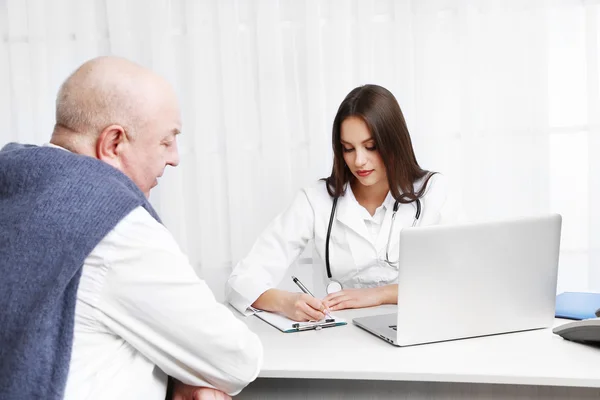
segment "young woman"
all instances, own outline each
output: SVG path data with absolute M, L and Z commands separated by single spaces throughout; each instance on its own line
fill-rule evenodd
M 340 105 L 333 124 L 332 141 L 334 155 L 333 168 L 330 176 L 299 192 L 290 207 L 276 218 L 258 239 L 248 255 L 236 265 L 228 281 L 226 291 L 229 302 L 241 312 L 246 313 L 249 306 L 282 314 L 296 321 L 323 319 L 325 311 L 364 307 L 397 302 L 397 267 L 399 231 L 404 227 L 439 224 L 446 201 L 447 186 L 443 176 L 422 169 L 417 162 L 403 114 L 394 96 L 385 88 L 375 85 L 365 85 L 353 89 Z M 307 294 L 283 291 L 275 288 L 311 239 L 315 243 L 314 263 L 323 267 L 327 283 L 327 295 L 322 301 Z

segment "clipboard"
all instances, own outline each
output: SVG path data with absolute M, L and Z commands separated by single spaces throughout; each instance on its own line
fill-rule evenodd
M 294 321 L 282 315 L 252 308 L 250 309 L 254 311 L 254 315 L 274 327 L 285 333 L 291 333 L 312 330 L 318 330 L 331 327 L 346 325 L 346 321 L 338 317 L 332 316 L 332 318 L 313 322 L 300 322 Z

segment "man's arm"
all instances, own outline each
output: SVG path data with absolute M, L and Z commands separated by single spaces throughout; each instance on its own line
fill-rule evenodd
M 111 232 L 111 251 L 106 255 L 107 273 L 99 304 L 99 319 L 112 331 L 154 363 L 167 374 L 188 385 L 214 388 L 234 396 L 258 375 L 262 359 L 262 346 L 257 336 L 252 332 L 223 305 L 217 302 L 205 282 L 199 279 L 169 232 L 143 209 L 137 208 Z

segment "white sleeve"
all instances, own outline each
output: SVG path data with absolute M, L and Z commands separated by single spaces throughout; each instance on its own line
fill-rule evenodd
M 458 203 L 458 199 L 450 185 L 447 177 L 438 173 L 431 177 L 428 182 L 426 192 L 422 199 L 422 203 L 423 208 L 420 226 L 458 223 L 464 220 L 465 218 Z
M 187 384 L 198 386 L 212 387 L 232 395 L 236 394 L 257 377 L 262 363 L 262 346 L 259 338 L 225 306 L 217 302 L 207 284 L 198 278 L 185 255 L 181 252 L 174 239 L 167 229 L 151 217 L 142 207 L 131 212 L 111 233 L 110 244 L 112 250 L 106 255 L 108 268 L 98 307 L 99 319 L 113 332 L 154 363 L 167 374 Z
M 306 193 L 303 189 L 298 194 L 289 208 L 278 216 L 265 230 L 256 241 L 248 255 L 237 264 L 228 280 L 226 287 L 226 296 L 231 305 L 246 316 L 252 313 L 247 309 L 259 296 L 267 290 L 276 287 L 283 278 L 290 265 L 298 258 L 310 239 L 314 238 L 314 212 Z

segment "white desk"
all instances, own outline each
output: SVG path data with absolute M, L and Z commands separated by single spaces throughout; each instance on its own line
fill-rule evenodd
M 600 399 L 600 348 L 568 342 L 555 335 L 548 329 L 400 348 L 393 346 L 352 324 L 352 317 L 393 312 L 395 305 L 376 308 L 335 312 L 341 317 L 347 319 L 349 325 L 315 331 L 284 334 L 255 317 L 240 317 L 260 336 L 265 350 L 263 367 L 258 379 L 247 387 L 238 398 L 243 399 L 364 399 L 465 399 L 470 398 L 501 399 L 526 398 L 583 399 Z M 556 326 L 569 321 L 556 320 Z

